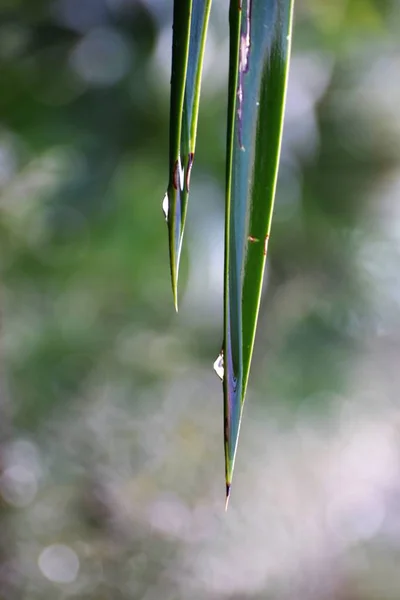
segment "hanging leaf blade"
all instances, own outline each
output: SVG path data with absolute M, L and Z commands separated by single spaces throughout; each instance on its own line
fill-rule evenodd
M 249 375 L 256 331 L 268 242 L 271 228 L 280 153 L 291 39 L 293 0 L 230 0 L 230 57 L 227 148 L 225 240 L 224 295 L 224 376 L 223 380 L 224 398 L 224 425 L 226 492 L 228 501 L 230 492 L 243 408 Z
M 170 140 L 169 183 L 163 208 L 168 224 L 170 267 L 172 288 L 175 307 L 178 311 L 178 276 L 181 251 L 186 218 L 192 166 L 194 161 L 204 52 L 211 4 L 211 0 L 175 0 L 174 5 L 170 121 Z

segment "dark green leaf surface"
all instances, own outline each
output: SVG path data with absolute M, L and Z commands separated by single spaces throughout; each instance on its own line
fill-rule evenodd
M 171 278 L 175 308 L 178 309 L 178 294 L 177 289 L 179 265 L 187 208 L 191 171 L 194 159 L 203 58 L 211 4 L 211 0 L 195 0 L 194 2 L 187 0 L 174 1 L 174 7 L 172 65 L 171 88 L 169 180 L 168 190 L 163 206 L 168 223 Z
M 224 390 L 225 456 L 227 493 L 229 497 L 242 413 L 252 357 L 267 249 L 270 232 L 279 162 L 290 47 L 293 0 L 231 0 L 230 15 L 230 48 L 226 204 L 224 299 L 224 342 L 223 347 L 224 367 L 223 386 Z

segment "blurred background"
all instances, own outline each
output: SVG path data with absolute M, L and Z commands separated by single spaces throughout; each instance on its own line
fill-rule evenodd
M 174 314 L 169 277 L 167 231 L 160 207 L 168 180 L 168 135 L 172 0 L 1 0 L 0 10 L 0 599 L 48 600 L 74 598 L 82 600 L 248 600 L 398 600 L 400 596 L 400 218 L 400 3 L 396 0 L 296 0 L 294 42 L 278 194 L 261 315 L 229 511 L 225 515 L 221 384 L 211 369 L 222 342 L 222 299 L 224 176 L 228 50 L 228 0 L 214 2 L 207 47 L 197 149 L 181 277 L 181 311 Z

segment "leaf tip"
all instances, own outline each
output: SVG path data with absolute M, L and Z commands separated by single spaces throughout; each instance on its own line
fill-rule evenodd
M 174 294 L 174 304 L 175 312 L 178 313 L 178 301 L 177 294 Z
M 181 240 L 178 240 L 178 244 L 174 237 L 174 233 L 172 229 L 170 220 L 168 223 L 169 229 L 170 268 L 171 285 L 172 289 L 173 300 L 175 311 L 178 312 L 178 281 L 179 269 L 180 247 L 179 245 Z
M 227 482 L 226 485 L 226 495 L 225 508 L 225 512 L 227 511 L 229 503 L 231 487 L 231 484 Z
M 171 282 L 172 284 L 173 302 L 176 313 L 178 313 L 178 283 L 176 275 L 176 271 L 171 271 Z

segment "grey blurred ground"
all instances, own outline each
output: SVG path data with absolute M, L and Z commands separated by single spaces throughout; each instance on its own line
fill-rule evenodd
M 169 282 L 166 231 L 160 207 L 167 180 L 169 85 L 172 2 L 123 0 L 2 0 L 0 7 L 0 257 L 1 361 L 0 600 L 107 599 L 173 600 L 178 599 L 398 600 L 400 596 L 400 370 L 398 365 L 400 346 L 400 6 L 397 0 L 297 0 L 294 45 L 282 163 L 265 292 L 230 508 L 224 513 L 221 385 L 211 368 L 221 343 L 223 204 L 227 54 L 227 1 L 215 2 L 206 60 L 198 142 L 181 279 L 181 312 L 174 315 Z

